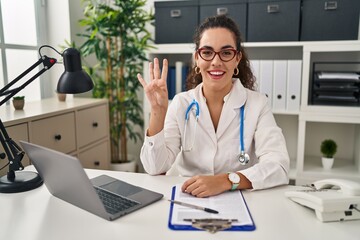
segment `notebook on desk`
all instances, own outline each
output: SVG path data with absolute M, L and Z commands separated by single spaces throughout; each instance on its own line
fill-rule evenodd
M 50 193 L 56 197 L 85 210 L 108 220 L 113 220 L 144 207 L 161 199 L 163 195 L 119 180 L 106 175 L 101 175 L 90 180 L 87 176 L 79 160 L 72 156 L 65 154 L 40 146 L 26 142 L 19 141 L 44 182 Z

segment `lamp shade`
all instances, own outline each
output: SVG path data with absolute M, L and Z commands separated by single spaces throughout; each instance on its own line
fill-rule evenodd
M 79 51 L 73 48 L 67 48 L 63 53 L 63 61 L 65 69 L 64 73 L 61 76 L 58 82 L 57 91 L 59 93 L 67 93 L 71 94 L 80 93 L 86 92 L 92 89 L 94 85 L 90 77 L 82 68 L 80 55 Z

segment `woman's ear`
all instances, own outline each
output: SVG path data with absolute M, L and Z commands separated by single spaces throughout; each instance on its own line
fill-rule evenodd
M 198 66 L 198 62 L 197 64 L 198 59 L 198 55 L 196 51 L 193 53 L 193 58 L 194 66 Z
M 242 58 L 242 53 L 243 52 L 239 51 L 236 57 L 237 63 L 238 65 L 241 60 Z

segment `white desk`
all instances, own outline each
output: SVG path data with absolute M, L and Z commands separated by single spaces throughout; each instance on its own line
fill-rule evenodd
M 167 225 L 169 212 L 169 202 L 163 199 L 151 205 L 111 222 L 105 220 L 54 197 L 48 191 L 44 184 L 39 188 L 29 192 L 13 194 L 0 194 L 0 240 L 7 240 L 65 240 L 79 239 L 88 240 L 97 240 L 120 239 L 128 240 L 145 239 L 170 240 L 185 239 L 189 240 L 232 239 L 271 239 L 282 240 L 333 239 L 360 240 L 360 221 L 353 221 L 330 223 L 322 223 L 318 221 L 313 211 L 296 204 L 284 197 L 284 192 L 295 187 L 287 186 L 261 191 L 244 191 L 244 195 L 256 226 L 256 230 L 249 232 L 219 232 L 215 234 L 199 231 L 175 231 L 168 229 Z M 86 170 L 90 178 L 102 174 L 106 174 L 155 191 L 163 193 L 166 198 L 170 198 L 171 187 L 177 183 L 183 182 L 185 178 L 164 176 L 150 176 L 146 174 L 142 174 L 94 170 Z M 30 165 L 27 170 L 34 170 Z

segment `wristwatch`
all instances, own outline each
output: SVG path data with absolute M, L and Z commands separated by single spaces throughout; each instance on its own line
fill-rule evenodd
M 228 179 L 232 184 L 231 191 L 232 191 L 236 190 L 240 183 L 240 177 L 237 173 L 231 172 L 229 173 L 228 174 Z

